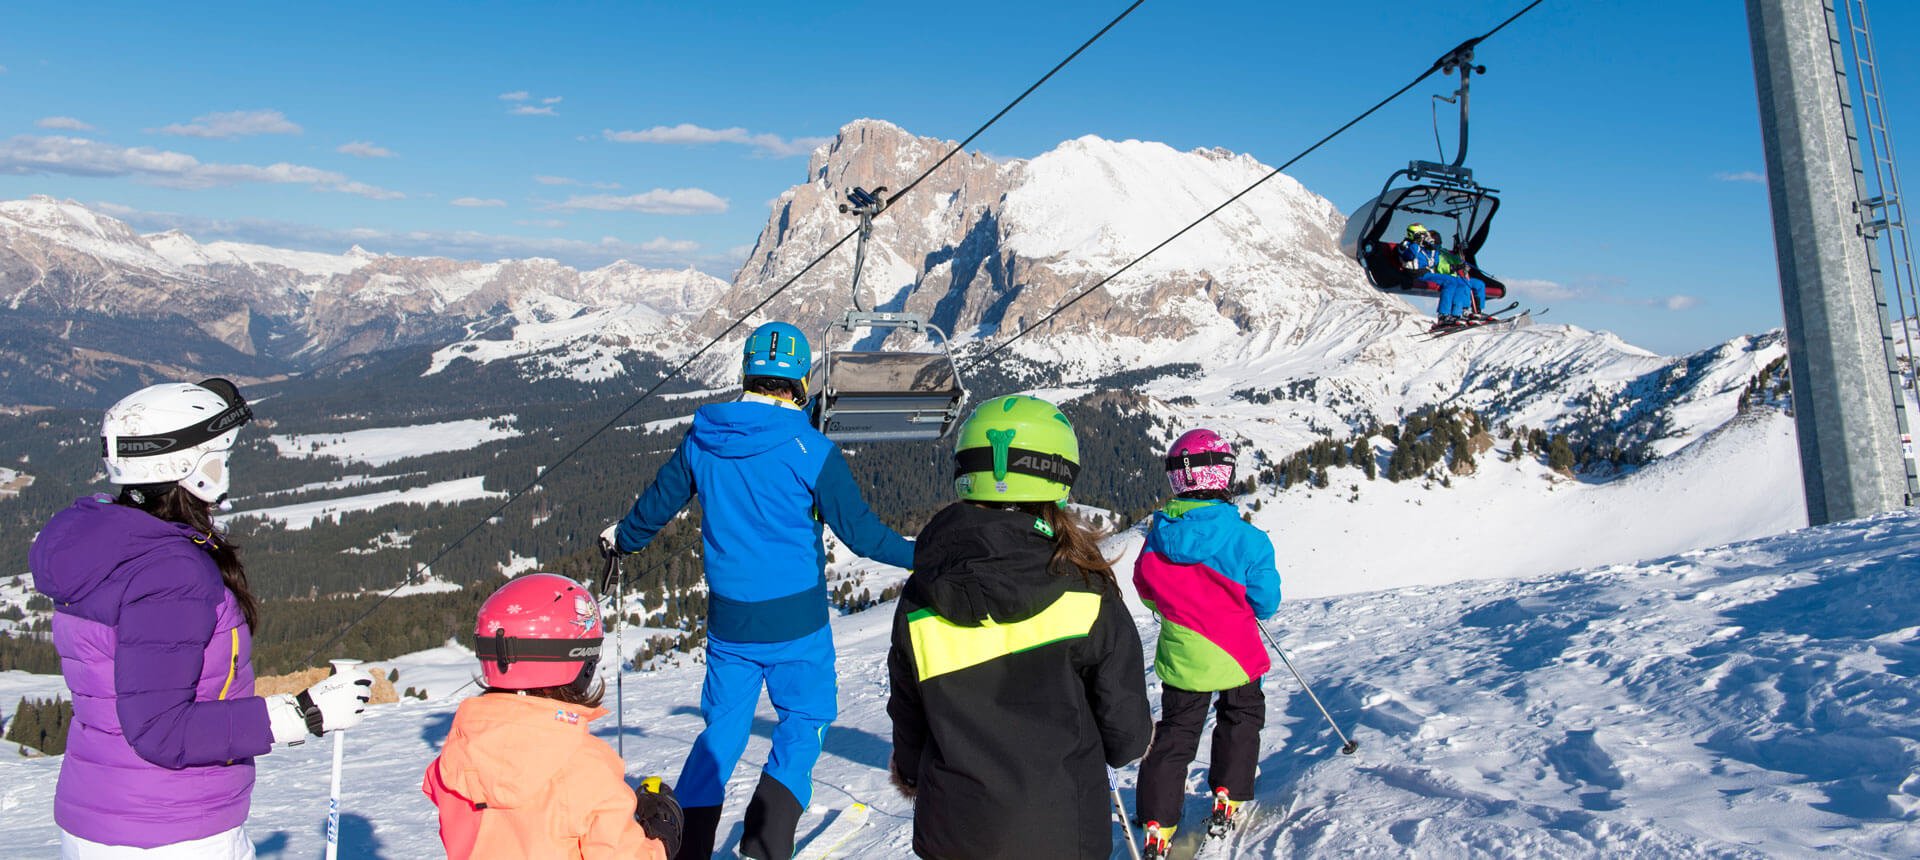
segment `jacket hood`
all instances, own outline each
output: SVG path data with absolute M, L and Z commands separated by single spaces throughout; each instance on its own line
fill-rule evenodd
M 742 401 L 705 405 L 696 410 L 689 436 L 691 441 L 713 455 L 726 458 L 743 458 L 758 455 L 788 442 L 809 428 L 806 411 L 761 402 Z
M 1019 512 L 955 503 L 940 511 L 921 532 L 915 544 L 915 571 L 908 584 L 913 601 L 929 606 L 948 621 L 965 626 L 979 626 L 990 619 L 1001 624 L 1028 619 L 1051 605 L 1081 579 L 1049 572 L 1056 541 L 1036 525 L 1036 517 Z
M 1150 547 L 1170 561 L 1181 564 L 1203 563 L 1217 553 L 1222 541 L 1222 530 L 1239 522 L 1240 512 L 1234 504 L 1221 501 L 1176 499 L 1154 515 Z
M 35 539 L 30 552 L 30 565 L 36 589 L 61 605 L 80 602 L 110 579 L 115 569 L 128 560 L 162 547 L 185 548 L 175 542 L 200 536 L 192 527 L 159 519 L 139 509 L 114 503 L 111 496 L 102 494 L 81 498 L 49 520 Z
M 574 759 L 573 753 L 582 743 L 599 742 L 588 734 L 588 723 L 608 712 L 603 708 L 587 708 L 540 697 L 489 692 L 466 700 L 459 707 L 453 727 L 438 761 L 443 783 L 472 802 L 505 809 L 537 806 L 546 802 L 553 786 Z

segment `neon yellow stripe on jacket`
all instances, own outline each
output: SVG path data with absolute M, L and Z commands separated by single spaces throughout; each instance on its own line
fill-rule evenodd
M 1046 609 L 1025 620 L 1002 624 L 989 620 L 976 627 L 959 625 L 941 616 L 930 607 L 908 614 L 909 632 L 919 679 L 921 681 L 1064 640 L 1088 636 L 1099 613 L 1100 595 L 1083 592 L 1067 592 Z

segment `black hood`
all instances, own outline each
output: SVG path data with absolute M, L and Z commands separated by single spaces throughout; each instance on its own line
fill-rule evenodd
M 1003 623 L 1025 620 L 1050 606 L 1080 579 L 1076 576 L 1049 573 L 1056 543 L 1043 522 L 1028 514 L 1001 509 L 989 509 L 962 502 L 943 508 L 922 530 L 915 543 L 915 575 L 908 581 L 908 595 L 913 601 L 933 608 L 942 618 L 964 626 L 978 626 L 987 620 Z

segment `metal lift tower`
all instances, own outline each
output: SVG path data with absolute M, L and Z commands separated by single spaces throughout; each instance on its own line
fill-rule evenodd
M 1915 502 L 1913 463 L 1902 446 L 1908 425 L 1874 241 L 1889 219 L 1875 214 L 1893 211 L 1884 197 L 1869 199 L 1856 136 L 1852 102 L 1832 0 L 1747 0 L 1771 206 L 1784 305 L 1796 423 L 1809 520 L 1816 525 L 1899 509 Z M 1854 29 L 1864 28 L 1864 0 L 1845 0 L 1861 6 L 1861 16 L 1848 16 Z M 1868 96 L 1878 102 L 1877 87 Z

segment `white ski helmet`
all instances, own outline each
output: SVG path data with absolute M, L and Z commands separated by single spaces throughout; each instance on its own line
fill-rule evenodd
M 229 489 L 228 453 L 236 441 L 238 429 L 252 419 L 252 411 L 232 381 L 213 377 L 197 384 L 169 383 L 150 386 L 127 396 L 106 411 L 102 427 L 102 454 L 110 482 L 119 485 L 143 485 L 176 483 L 201 500 L 213 505 L 224 499 Z

